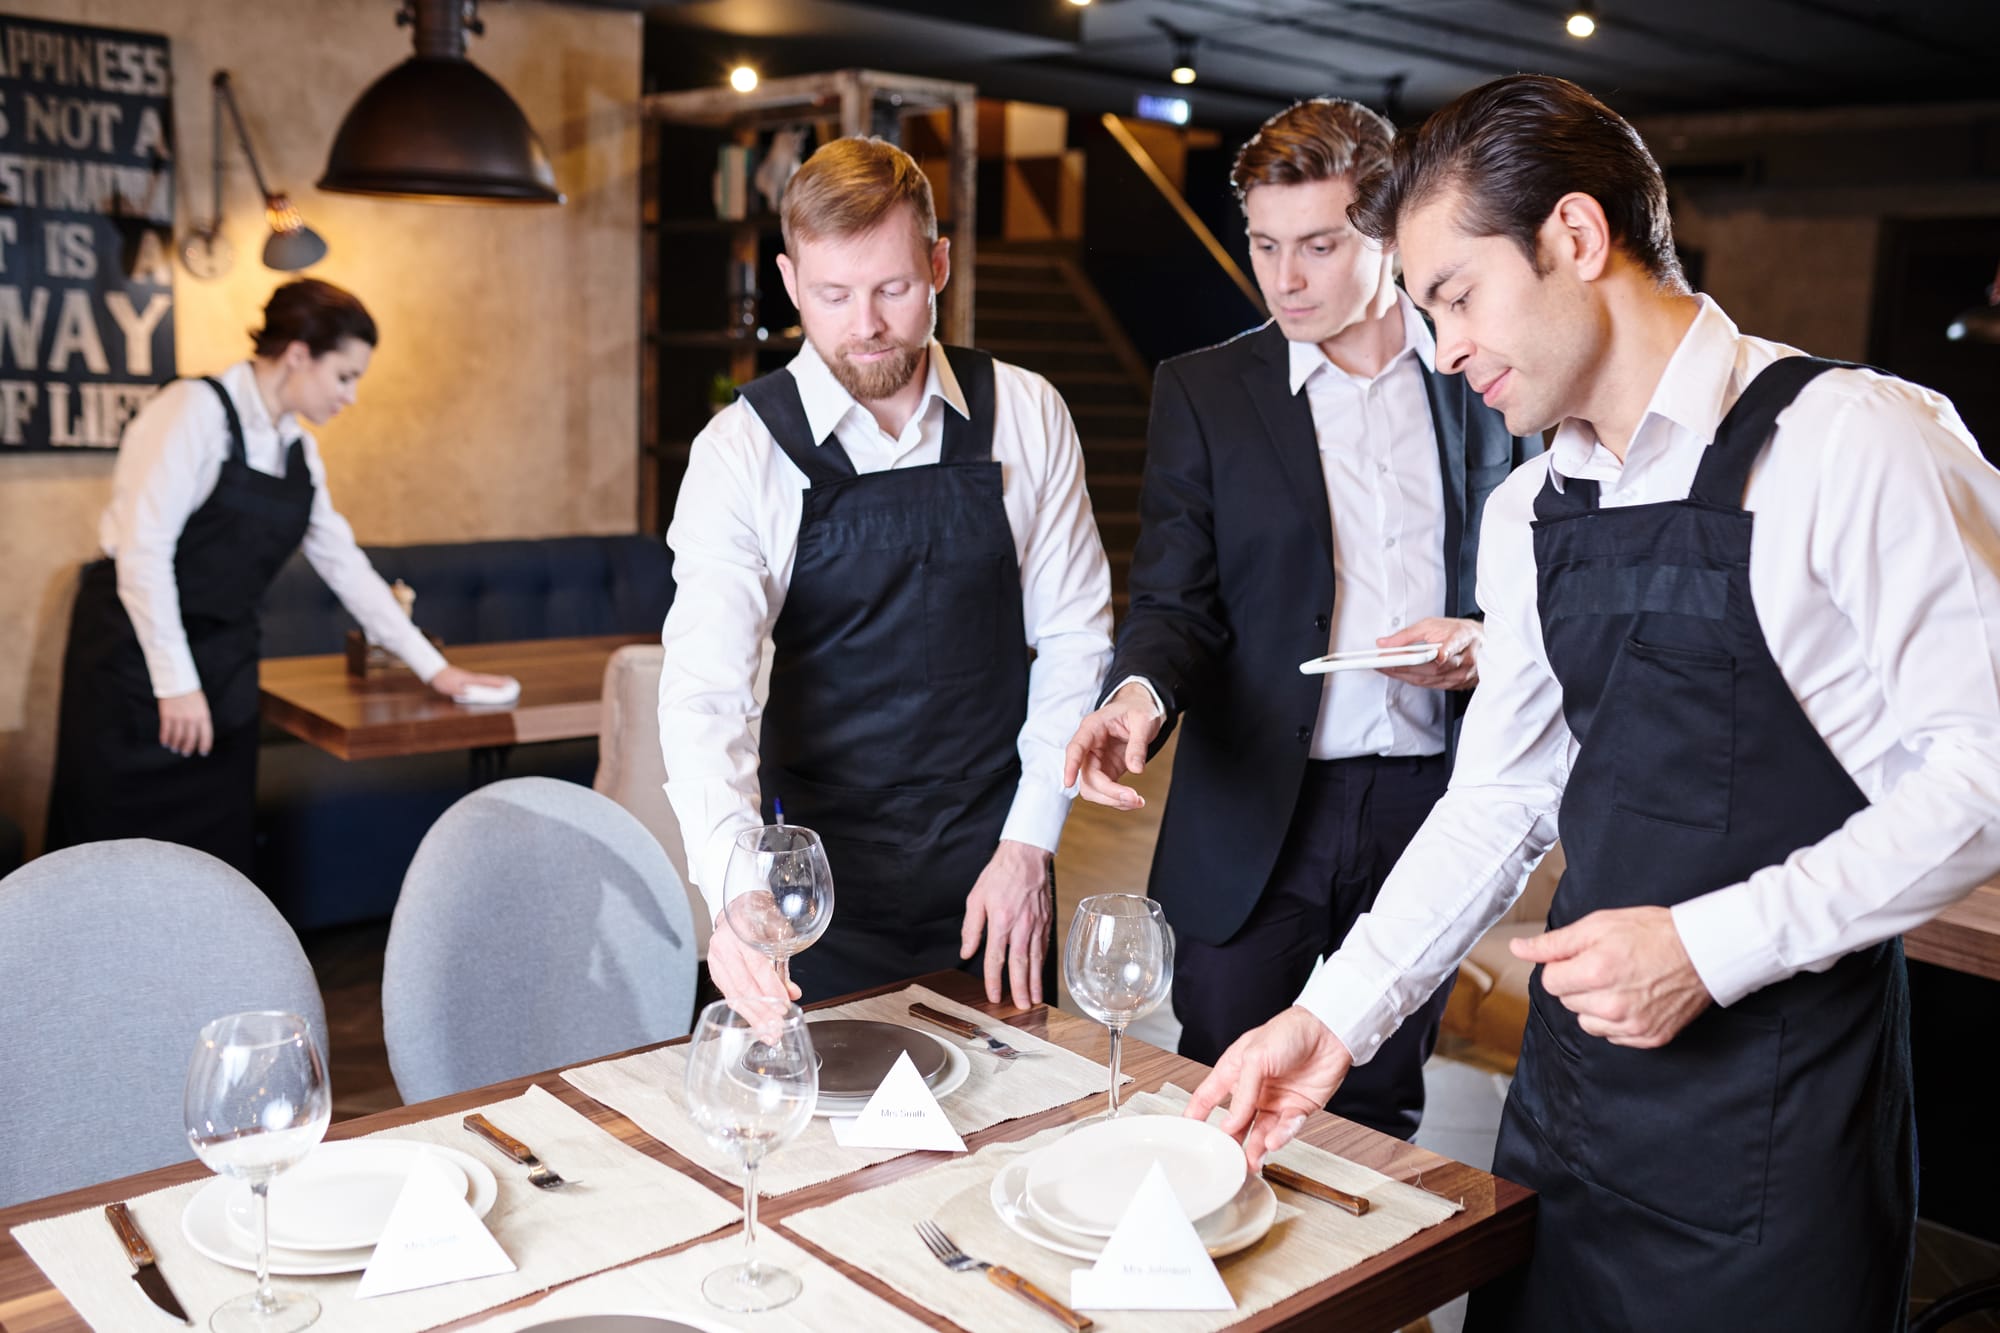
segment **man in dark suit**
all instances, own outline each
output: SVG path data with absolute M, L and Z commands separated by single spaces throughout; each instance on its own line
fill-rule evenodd
M 1098 709 L 1084 719 L 1067 752 L 1067 777 L 1088 799 L 1130 810 L 1142 799 L 1117 777 L 1140 769 L 1178 721 L 1184 723 L 1149 886 L 1178 935 L 1174 997 L 1183 1054 L 1211 1065 L 1236 1037 L 1290 1005 L 1318 959 L 1338 947 L 1448 783 L 1450 732 L 1476 677 L 1480 635 L 1473 566 L 1485 496 L 1541 443 L 1514 438 L 1459 378 L 1437 375 L 1430 330 L 1394 281 L 1392 257 L 1348 225 L 1356 182 L 1387 163 L 1394 128 L 1355 102 L 1317 98 L 1272 117 L 1238 155 L 1231 180 L 1245 213 L 1254 269 L 1273 320 L 1224 344 L 1164 362 L 1157 371 L 1129 608 Z M 1414 1135 L 1423 1106 L 1422 1074 L 1450 988 L 1448 982 L 1340 1087 L 1331 1109 L 1400 1138 Z M 1300 664 L 1328 652 L 1436 644 L 1432 661 L 1390 668 L 1305 675 Z

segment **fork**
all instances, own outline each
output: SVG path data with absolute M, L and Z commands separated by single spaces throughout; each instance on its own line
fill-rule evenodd
M 529 1168 L 528 1180 L 531 1185 L 541 1189 L 556 1189 L 576 1182 L 567 1180 L 541 1161 L 527 1145 L 498 1128 L 482 1114 L 474 1113 L 463 1118 L 463 1127 L 485 1139 L 501 1150 L 518 1163 Z
M 990 1281 L 1029 1303 L 1079 1333 L 1094 1327 L 1091 1319 L 1072 1310 L 1025 1278 L 1011 1270 L 975 1259 L 965 1253 L 933 1222 L 925 1221 L 914 1224 L 920 1238 L 935 1258 L 953 1272 L 984 1271 Z

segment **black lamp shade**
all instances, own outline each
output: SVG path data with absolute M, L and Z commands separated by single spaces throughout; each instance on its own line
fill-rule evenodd
M 319 189 L 344 193 L 516 203 L 562 203 L 548 154 L 516 103 L 496 81 L 464 59 L 419 56 L 410 58 L 381 77 L 362 94 L 339 127 Z

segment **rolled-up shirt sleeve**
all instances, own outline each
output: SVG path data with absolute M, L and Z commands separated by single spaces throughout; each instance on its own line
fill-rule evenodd
M 1539 459 L 1516 472 L 1488 501 L 1478 559 L 1478 585 L 1487 610 L 1478 687 L 1465 716 L 1451 784 L 1383 885 L 1375 903 L 1311 977 L 1297 1001 L 1345 1043 L 1358 1064 L 1367 1063 L 1390 1034 L 1434 992 L 1482 935 L 1518 898 L 1527 876 L 1556 839 L 1556 821 L 1575 746 L 1562 713 L 1562 692 L 1545 659 L 1536 608 L 1536 583 L 1529 519 L 1547 464 Z

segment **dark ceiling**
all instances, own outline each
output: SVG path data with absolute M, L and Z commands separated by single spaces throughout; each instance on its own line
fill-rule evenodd
M 1407 117 L 1424 113 L 1479 82 L 1522 69 L 1574 77 L 1627 114 L 1972 100 L 2000 96 L 2000 0 L 1597 0 L 1598 34 L 1584 41 L 1565 34 L 1568 0 L 1096 0 L 1082 8 L 1057 0 L 596 0 L 649 16 L 649 72 L 659 88 L 719 80 L 724 63 L 741 57 L 776 75 L 855 65 L 974 81 L 984 93 L 1092 110 L 1128 110 L 1138 92 L 1180 93 L 1192 99 L 1194 122 L 1224 125 L 1254 121 L 1300 96 L 1337 92 Z M 1178 32 L 1192 36 L 1199 80 L 1187 90 L 1168 83 Z

